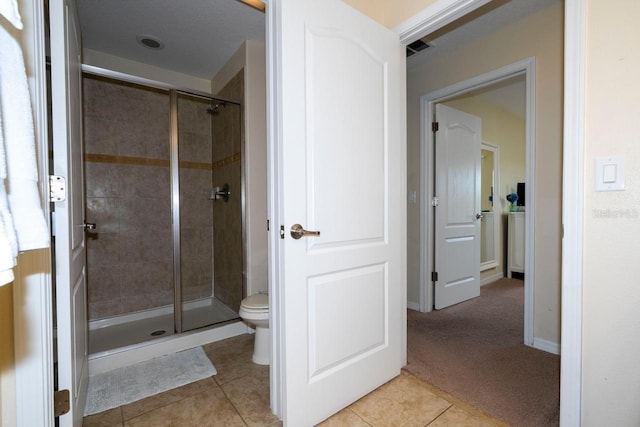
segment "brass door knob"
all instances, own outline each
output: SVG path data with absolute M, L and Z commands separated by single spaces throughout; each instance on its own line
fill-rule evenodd
M 291 228 L 290 233 L 293 238 L 297 240 L 303 237 L 314 236 L 320 236 L 320 231 L 310 231 L 306 230 L 299 224 L 294 224 Z

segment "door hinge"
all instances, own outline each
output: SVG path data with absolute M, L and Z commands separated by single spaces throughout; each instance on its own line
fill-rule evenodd
M 70 396 L 69 390 L 64 390 L 54 391 L 54 417 L 58 417 L 65 414 L 69 412 L 70 408 L 70 400 L 69 396 Z
M 439 123 L 437 122 L 432 122 L 432 132 L 437 132 L 439 129 Z
M 283 239 L 285 238 L 285 232 L 284 225 L 281 225 L 280 228 L 280 238 Z
M 437 207 L 439 205 L 439 201 L 437 197 L 432 197 L 431 200 L 431 204 L 433 207 Z
M 270 231 L 270 221 L 271 220 L 267 219 L 267 231 Z
M 64 177 L 56 175 L 49 175 L 49 202 L 60 202 L 66 200 L 66 182 Z
M 436 272 L 432 272 L 431 275 L 431 281 L 433 282 L 437 282 L 438 280 L 438 273 Z

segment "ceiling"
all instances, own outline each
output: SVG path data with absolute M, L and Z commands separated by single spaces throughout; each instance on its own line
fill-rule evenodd
M 90 49 L 201 78 L 211 79 L 230 58 L 245 40 L 265 40 L 265 14 L 236 0 L 78 0 L 78 4 L 84 48 Z M 456 48 L 499 27 L 562 0 L 494 0 L 486 5 L 424 38 L 433 43 L 432 47 L 407 59 L 407 64 L 409 68 Z M 165 47 L 160 50 L 151 50 L 138 43 L 136 38 L 141 35 L 148 35 L 161 40 Z
M 265 14 L 238 1 L 230 0 L 77 0 L 81 26 L 83 47 L 201 78 L 211 79 L 230 58 L 245 40 L 265 40 Z M 136 37 L 140 35 L 149 35 L 161 40 L 165 46 L 160 50 L 152 50 L 139 44 Z

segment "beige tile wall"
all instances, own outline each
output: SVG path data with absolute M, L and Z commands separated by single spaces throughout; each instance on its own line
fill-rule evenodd
M 169 304 L 173 303 L 173 278 L 169 154 L 169 98 L 167 93 L 112 81 L 107 79 L 84 76 L 84 122 L 86 209 L 87 221 L 97 223 L 97 233 L 90 234 L 87 243 L 89 304 L 89 318 L 93 320 Z
M 171 192 L 169 130 L 169 93 L 86 75 L 84 82 L 85 166 L 87 206 L 87 221 L 97 223 L 97 230 L 88 238 L 87 253 L 89 296 L 89 319 L 93 320 L 156 307 L 173 304 L 173 252 L 171 214 Z M 215 296 L 234 310 L 238 310 L 244 293 L 242 244 L 241 137 L 242 116 L 240 106 L 228 103 L 220 107 L 218 114 L 208 114 L 209 101 L 181 94 L 178 101 L 178 126 L 180 173 L 181 273 L 183 302 L 210 296 L 215 282 Z M 223 97 L 242 99 L 243 78 L 241 72 L 225 87 Z M 232 195 L 228 203 L 210 200 L 212 188 L 226 183 L 230 185 Z
M 87 204 L 86 209 L 87 221 L 97 223 L 97 232 L 89 236 L 87 247 L 90 320 L 98 319 L 173 304 L 173 252 L 171 214 L 171 194 L 169 128 L 169 93 L 87 75 L 84 80 L 85 170 Z M 237 312 L 244 293 L 243 276 L 241 180 L 241 106 L 228 103 L 220 108 L 217 115 L 207 113 L 210 101 L 181 94 L 178 101 L 178 123 L 180 176 L 181 269 L 183 302 L 211 296 L 215 285 L 215 296 Z M 243 76 L 241 72 L 223 90 L 227 98 L 242 99 Z M 212 188 L 226 183 L 230 185 L 232 195 L 228 203 L 210 200 Z
M 214 186 L 221 186 L 225 183 L 229 183 L 232 194 L 227 204 L 217 200 L 214 205 L 214 257 L 215 261 L 214 280 L 214 295 L 228 306 L 237 311 L 244 294 L 243 272 L 241 175 L 242 114 L 240 106 L 228 103 L 225 107 L 219 109 L 219 114 L 213 117 L 213 139 L 214 143 L 213 158 L 214 164 L 219 165 L 213 169 L 213 178 Z M 240 71 L 217 95 L 230 99 L 244 99 L 244 72 Z

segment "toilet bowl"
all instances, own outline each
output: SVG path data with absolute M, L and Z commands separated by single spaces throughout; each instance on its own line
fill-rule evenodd
M 254 350 L 252 358 L 254 363 L 262 365 L 270 365 L 270 340 L 269 317 L 269 303 L 267 294 L 256 294 L 243 299 L 240 306 L 239 315 L 244 321 L 255 327 Z

